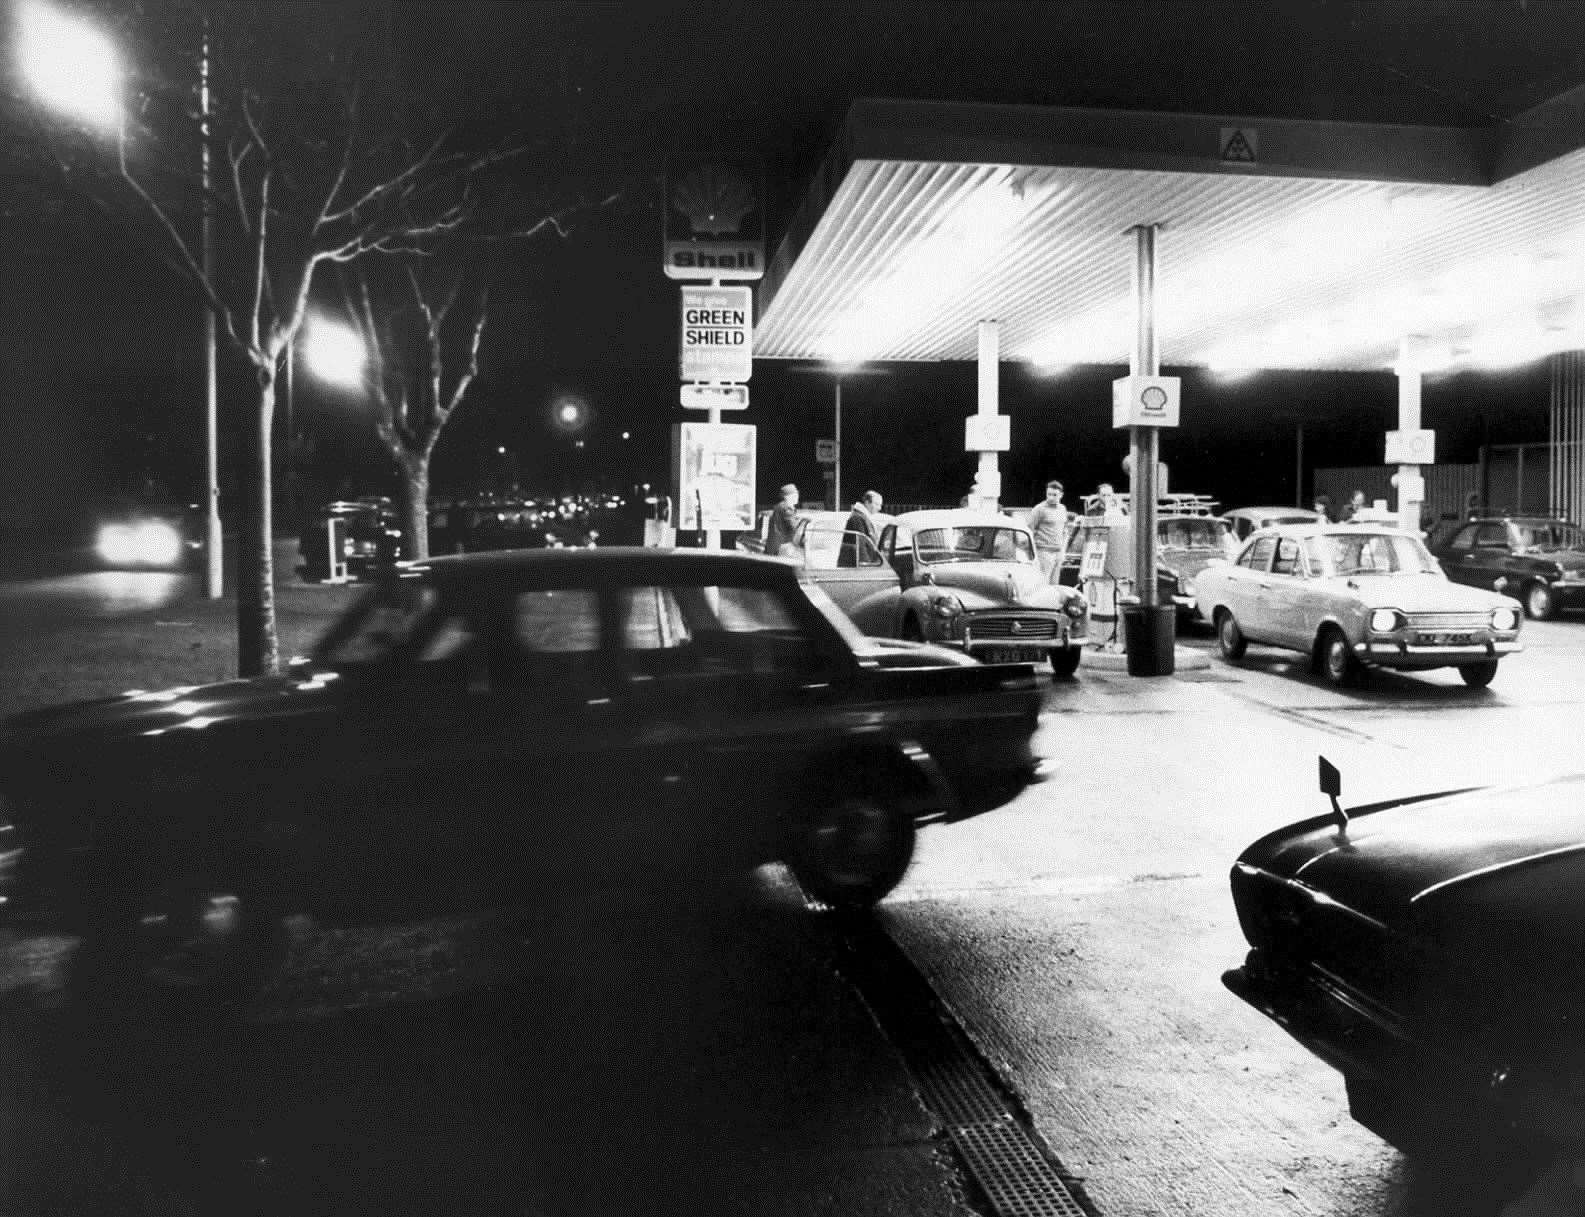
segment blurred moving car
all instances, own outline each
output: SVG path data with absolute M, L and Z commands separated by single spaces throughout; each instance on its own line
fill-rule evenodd
M 194 562 L 204 548 L 204 524 L 201 504 L 124 501 L 107 506 L 99 515 L 94 542 L 94 556 L 97 564 L 108 569 L 179 570 Z
M 1253 532 L 1264 528 L 1288 524 L 1327 523 L 1327 518 L 1323 513 L 1308 509 L 1290 506 L 1253 506 L 1233 509 L 1222 513 L 1218 518 L 1226 522 L 1234 541 L 1241 544 Z
M 1529 617 L 1545 621 L 1561 609 L 1585 606 L 1585 529 L 1566 520 L 1524 516 L 1474 518 L 1465 522 L 1432 549 L 1449 578 L 1460 583 L 1492 589 L 1519 599 Z
M 1249 951 L 1245 964 L 1222 977 L 1230 989 L 1343 1074 L 1353 1117 L 1404 1151 L 1454 1149 L 1468 1161 L 1482 1148 L 1585 1147 L 1585 960 L 1579 951 L 1579 909 L 1585 905 L 1585 776 L 1575 775 L 1518 787 L 1426 795 L 1342 810 L 1338 771 L 1322 759 L 1320 776 L 1334 810 L 1268 834 L 1243 851 L 1231 872 L 1232 895 Z
M 940 509 L 902 513 L 882 529 L 878 547 L 861 534 L 848 534 L 853 565 L 843 564 L 842 531 L 807 525 L 802 562 L 809 579 L 828 592 L 865 634 L 929 642 L 956 648 L 986 663 L 1049 662 L 1054 677 L 1071 677 L 1077 670 L 1088 634 L 1088 604 L 1078 591 L 1048 582 L 1036 561 L 1032 534 L 1026 525 L 1008 516 L 965 509 Z
M 1253 533 L 1233 562 L 1213 565 L 1198 580 L 1202 602 L 1216 628 L 1222 656 L 1231 663 L 1241 659 L 1250 641 L 1305 652 L 1334 685 L 1352 685 L 1369 666 L 1418 671 L 1453 666 L 1470 687 L 1485 687 L 1494 677 L 1502 657 L 1519 651 L 1520 606 L 1508 596 L 1451 583 L 1419 538 L 1400 529 L 1352 524 L 1283 526 Z
M 507 551 L 407 563 L 373 586 L 286 675 L 121 696 L 11 718 L 0 751 L 0 924 L 50 923 L 83 940 L 68 966 L 68 997 L 90 1010 L 163 1009 L 162 995 L 242 999 L 281 958 L 283 916 L 305 912 L 324 924 L 387 921 L 656 875 L 683 882 L 781 859 L 811 895 L 836 908 L 863 909 L 884 898 L 909 867 L 919 826 L 965 819 L 1004 804 L 1040 775 L 1032 745 L 1042 697 L 1030 667 L 983 667 L 948 649 L 868 640 L 790 562 L 713 551 L 616 548 Z
M 366 496 L 353 500 L 340 500 L 329 503 L 306 525 L 299 539 L 299 572 L 305 581 L 324 581 L 333 578 L 366 578 L 397 561 L 404 553 L 403 533 L 390 499 L 380 496 Z

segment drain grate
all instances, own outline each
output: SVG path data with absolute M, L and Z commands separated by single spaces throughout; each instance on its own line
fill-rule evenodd
M 1009 1119 L 950 1128 L 947 1133 L 954 1150 L 998 1217 L 1089 1217 L 1067 1189 L 1066 1184 L 1021 1128 Z
M 1080 1202 L 1029 1128 L 1018 1104 L 913 963 L 877 922 L 827 914 L 822 920 L 829 927 L 837 968 L 862 996 L 916 1082 L 922 1102 L 940 1122 L 961 1169 L 976 1186 L 991 1217 L 1094 1217 L 1094 1208 Z

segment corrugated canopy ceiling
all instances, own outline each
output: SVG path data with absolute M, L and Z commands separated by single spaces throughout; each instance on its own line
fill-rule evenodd
M 1002 358 L 1046 364 L 1126 364 L 1134 341 L 1132 225 L 1158 223 L 1157 329 L 1163 365 L 1375 371 L 1393 366 L 1405 338 L 1425 369 L 1522 363 L 1557 350 L 1585 348 L 1585 89 L 1576 89 L 1499 126 L 1465 129 L 909 102 L 858 102 L 758 290 L 755 357 L 832 361 L 973 360 L 978 320 L 1000 320 Z

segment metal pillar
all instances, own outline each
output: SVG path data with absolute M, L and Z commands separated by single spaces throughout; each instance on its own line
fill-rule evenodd
M 206 484 L 205 531 L 205 594 L 208 599 L 219 599 L 223 593 L 222 535 L 219 508 L 217 376 L 217 327 L 213 308 L 204 303 Z M 201 169 L 203 192 L 201 234 L 203 274 L 213 284 L 214 268 L 214 227 L 211 182 L 211 150 L 210 43 L 206 24 L 200 66 Z
M 834 502 L 828 506 L 833 510 L 842 510 L 844 501 L 842 495 L 842 379 L 838 375 L 834 380 L 834 428 L 835 460 L 833 466 L 833 482 L 832 495 Z
M 1155 573 L 1157 565 L 1157 468 L 1159 448 L 1156 427 L 1134 426 L 1130 428 L 1130 449 L 1132 464 L 1130 514 L 1132 518 L 1134 593 L 1146 610 L 1159 604 Z M 1155 376 L 1160 372 L 1155 320 L 1156 237 L 1159 225 L 1134 226 L 1135 244 L 1133 299 L 1136 317 L 1136 341 L 1130 362 L 1131 375 Z
M 1421 345 L 1412 337 L 1400 338 L 1396 372 L 1398 392 L 1398 430 L 1415 431 L 1421 428 L 1422 375 L 1419 359 Z M 1417 464 L 1399 464 L 1397 481 L 1397 510 L 1399 527 L 1411 532 L 1418 532 L 1420 511 L 1424 495 L 1420 476 L 1421 466 Z
M 977 329 L 977 414 L 982 417 L 995 417 L 999 411 L 999 374 L 1000 326 L 998 320 L 979 321 Z M 1000 489 L 999 459 L 997 451 L 982 451 L 978 453 L 976 485 L 986 489 L 973 504 L 978 508 L 993 511 L 999 509 Z

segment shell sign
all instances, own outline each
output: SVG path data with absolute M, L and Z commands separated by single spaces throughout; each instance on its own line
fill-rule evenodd
M 668 164 L 664 240 L 664 271 L 669 278 L 685 280 L 755 280 L 763 277 L 765 261 L 764 188 L 762 164 L 753 159 L 716 157 L 673 160 Z

